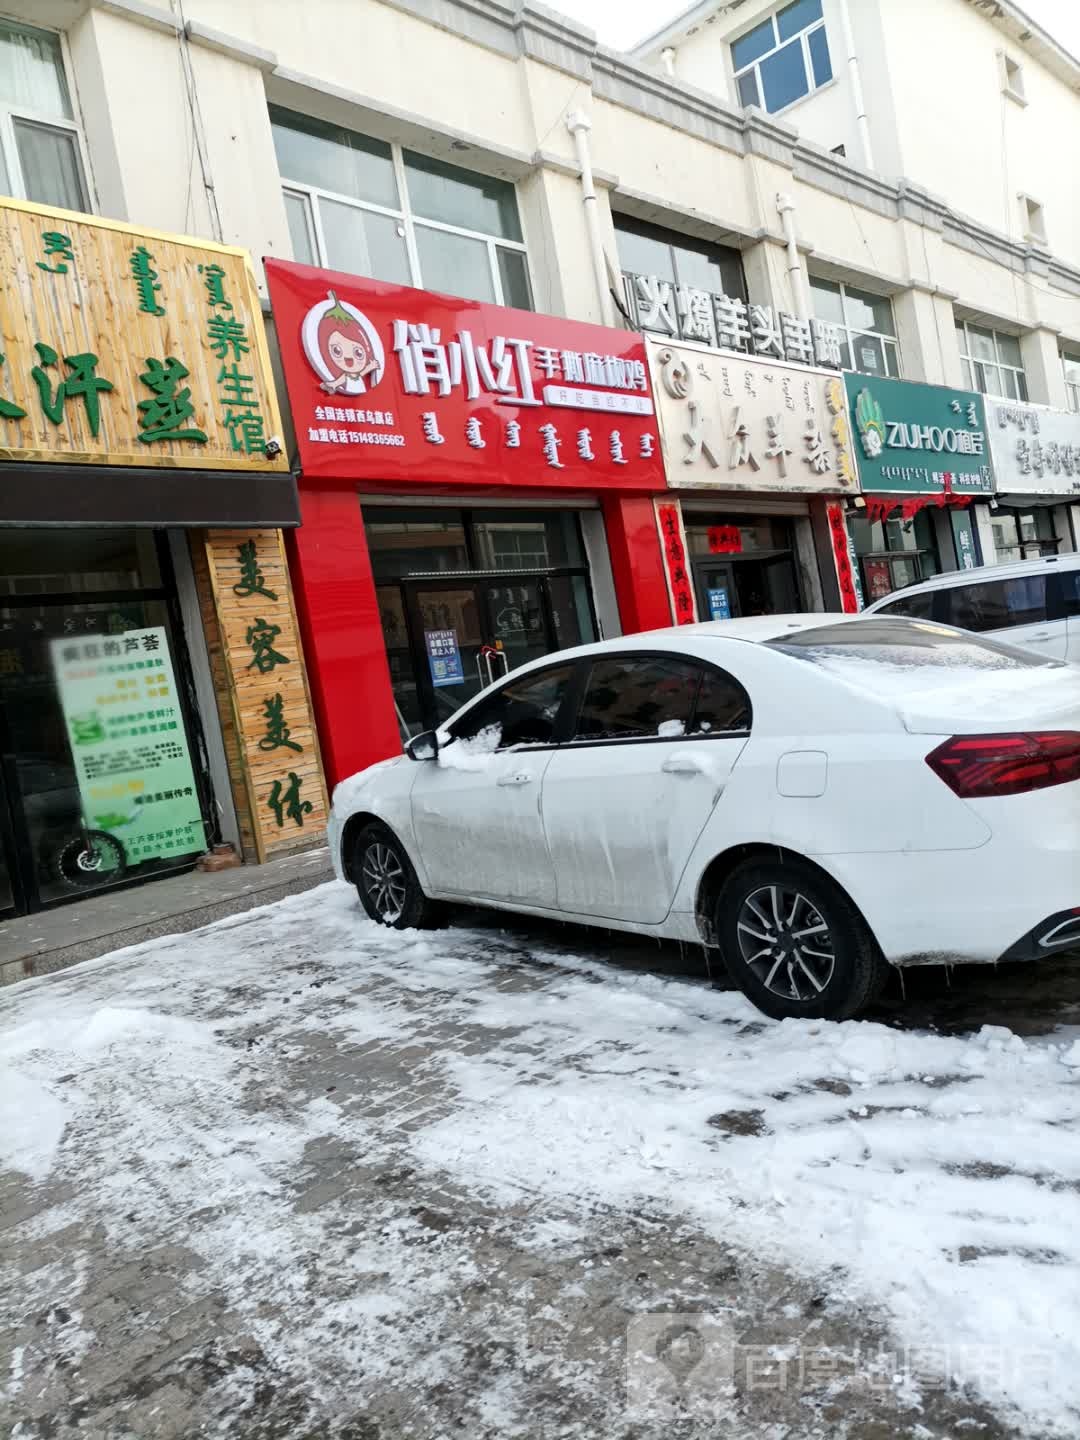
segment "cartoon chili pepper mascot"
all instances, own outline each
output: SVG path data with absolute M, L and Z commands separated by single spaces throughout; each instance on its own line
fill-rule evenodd
M 377 332 L 363 313 L 330 291 L 326 300 L 312 307 L 305 317 L 302 329 L 302 342 L 307 359 L 320 378 L 321 389 L 328 394 L 362 394 L 379 382 L 384 367 L 384 354 Z

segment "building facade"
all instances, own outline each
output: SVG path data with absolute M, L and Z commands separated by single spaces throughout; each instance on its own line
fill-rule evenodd
M 37 909 L 106 887 L 177 873 L 219 846 L 257 861 L 307 842 L 324 828 L 327 806 L 281 531 L 298 523 L 295 483 L 284 456 L 274 383 L 250 260 L 243 251 L 39 205 L 2 200 L 0 204 L 0 326 L 5 339 L 0 375 L 0 916 Z
M 891 0 L 700 5 L 636 59 L 607 49 L 575 22 L 539 5 L 466 0 L 314 0 L 302 7 L 233 0 L 186 0 L 183 15 L 153 0 L 8 0 L 0 44 L 0 146 L 13 193 L 251 251 L 264 304 L 269 303 L 262 257 L 334 272 L 341 286 L 376 283 L 527 313 L 592 326 L 647 333 L 650 344 L 705 356 L 690 366 L 742 365 L 744 374 L 803 372 L 820 400 L 781 447 L 801 486 L 781 475 L 768 428 L 780 409 L 754 411 L 758 468 L 743 463 L 735 396 L 716 396 L 719 461 L 699 483 L 686 483 L 684 430 L 664 424 L 663 363 L 650 356 L 670 497 L 580 483 L 580 508 L 517 475 L 513 461 L 449 476 L 429 446 L 425 467 L 405 474 L 388 445 L 381 464 L 368 464 L 361 441 L 311 441 L 309 430 L 378 430 L 374 421 L 309 414 L 309 396 L 283 438 L 298 466 L 305 525 L 291 549 L 302 593 L 326 597 L 303 621 L 330 668 L 365 665 L 375 635 L 382 710 L 375 749 L 385 752 L 435 711 L 434 661 L 454 660 L 417 637 L 462 625 L 429 625 L 410 588 L 430 570 L 476 573 L 520 556 L 524 570 L 584 583 L 596 630 L 635 629 L 681 617 L 789 605 L 838 609 L 863 591 L 1039 548 L 1075 549 L 1078 512 L 1066 471 L 1042 464 L 1045 489 L 963 494 L 932 464 L 923 494 L 872 491 L 872 509 L 835 469 L 831 377 L 854 369 L 871 389 L 901 381 L 1067 412 L 1080 356 L 1080 250 L 1068 206 L 1038 181 L 1037 159 L 1052 152 L 1068 61 L 1032 29 L 1024 39 L 1008 3 L 995 23 L 964 0 L 916 7 Z M 1026 107 L 997 87 L 996 102 L 1013 107 L 1027 137 L 1011 155 L 1028 198 L 1044 200 L 1045 237 L 989 203 L 978 172 L 985 126 L 961 154 L 877 137 L 883 111 L 868 113 L 849 87 L 860 60 L 863 95 L 917 84 L 897 15 L 924 11 L 923 40 L 940 24 L 1020 54 L 1021 77 L 1001 62 L 1008 89 L 1024 82 Z M 367 563 L 384 596 L 337 595 L 368 610 L 365 626 L 333 626 L 336 576 Z M 537 511 L 515 529 L 483 515 L 495 497 Z M 541 497 L 578 516 L 573 536 L 539 511 Z M 273 316 L 270 335 L 286 363 L 298 342 Z M 469 594 L 477 641 L 496 645 L 479 623 L 492 603 Z M 911 97 L 892 98 L 888 124 L 900 137 Z M 724 70 L 703 59 L 706 36 L 722 36 Z M 847 34 L 851 10 L 889 36 Z M 357 750 L 344 743 L 329 770 L 345 774 Z M 549 640 L 560 633 L 550 598 L 541 623 Z M 332 452 L 339 470 L 308 479 Z M 873 65 L 906 73 L 879 84 Z M 853 418 L 848 448 L 864 461 Z M 346 302 L 366 314 L 367 291 Z M 593 353 L 622 353 L 606 338 Z

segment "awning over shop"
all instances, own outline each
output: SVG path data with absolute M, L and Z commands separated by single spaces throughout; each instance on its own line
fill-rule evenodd
M 38 526 L 42 525 L 231 528 L 291 528 L 300 523 L 296 481 L 289 472 L 76 465 L 8 462 L 0 464 L 0 526 Z

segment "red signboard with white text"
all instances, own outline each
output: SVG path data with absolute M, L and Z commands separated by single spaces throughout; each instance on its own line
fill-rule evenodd
M 266 271 L 303 476 L 331 480 L 659 491 L 665 488 L 656 419 L 643 341 L 633 333 L 268 259 Z

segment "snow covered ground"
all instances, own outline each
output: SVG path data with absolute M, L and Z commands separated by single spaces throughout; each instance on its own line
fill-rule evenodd
M 335 884 L 197 932 L 122 953 L 0 995 L 0 1433 L 25 1440 L 81 1434 L 321 1437 L 622 1435 L 841 1436 L 1075 1436 L 1080 1429 L 1080 1040 L 1067 1031 L 1025 1038 L 997 1026 L 953 1037 L 864 1023 L 768 1022 L 735 994 L 604 964 L 606 937 L 513 925 L 396 935 L 367 923 L 351 890 Z

